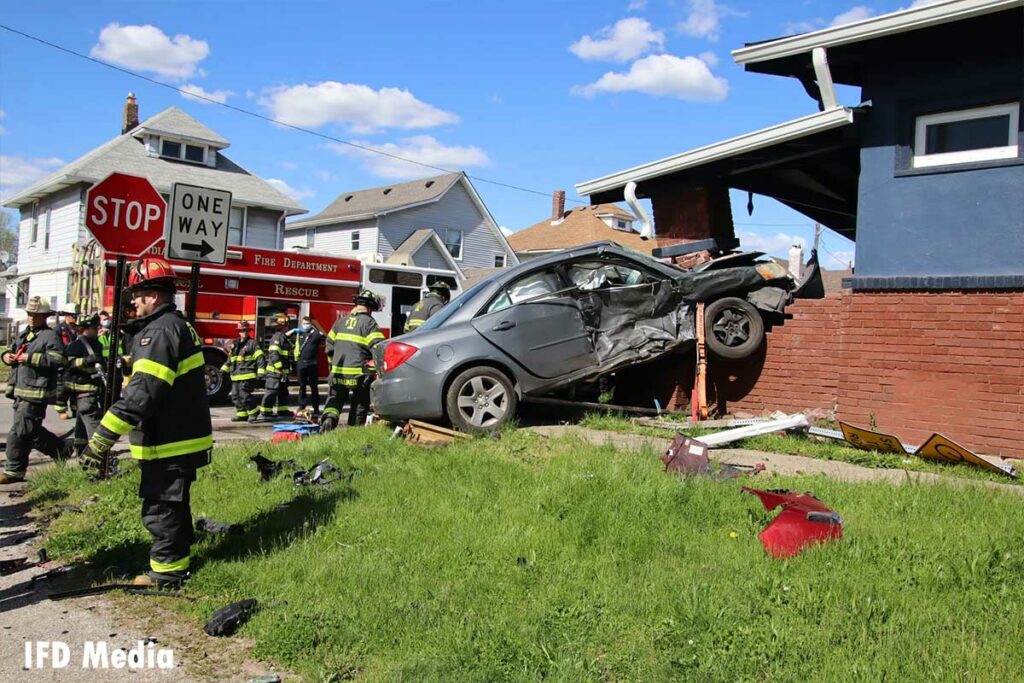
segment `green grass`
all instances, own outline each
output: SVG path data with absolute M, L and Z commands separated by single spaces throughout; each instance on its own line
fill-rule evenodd
M 203 538 L 195 548 L 200 561 L 188 586 L 196 602 L 160 602 L 203 619 L 227 601 L 254 596 L 265 606 L 240 632 L 254 642 L 254 654 L 301 673 L 307 680 L 514 681 L 652 681 L 1015 680 L 1024 668 L 1024 654 L 1013 637 L 1024 630 L 1024 517 L 1019 496 L 1002 491 L 923 485 L 846 484 L 819 478 L 763 478 L 756 485 L 811 490 L 844 515 L 845 538 L 782 562 L 766 555 L 756 536 L 771 517 L 738 483 L 668 476 L 654 453 L 625 453 L 573 439 L 545 439 L 523 432 L 506 432 L 500 441 L 480 439 L 433 451 L 389 440 L 383 427 L 344 431 L 263 452 L 273 458 L 294 457 L 307 464 L 330 454 L 335 464 L 361 469 L 353 484 L 314 492 L 295 488 L 284 478 L 265 484 L 244 464 L 253 447 L 220 448 L 193 488 L 193 513 L 251 527 L 242 538 Z M 147 537 L 140 524 L 136 472 L 109 483 L 91 484 L 73 470 L 56 466 L 34 478 L 31 496 L 40 506 L 92 503 L 54 519 L 46 546 L 55 556 L 88 558 L 101 568 L 145 560 Z
M 871 468 L 892 469 L 926 472 L 969 479 L 1021 485 L 1020 479 L 1015 479 L 966 464 L 955 465 L 931 462 L 919 458 L 857 449 L 838 441 L 797 435 L 776 433 L 746 439 L 730 444 L 726 448 L 740 448 L 845 462 Z M 624 415 L 589 413 L 579 422 L 583 426 L 599 430 L 633 433 L 670 439 L 673 431 L 636 424 Z M 694 429 L 679 430 L 693 438 L 725 429 Z M 676 419 L 666 416 L 665 421 L 678 422 L 686 421 L 682 416 Z

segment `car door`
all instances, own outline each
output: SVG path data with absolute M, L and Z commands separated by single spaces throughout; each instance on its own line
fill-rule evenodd
M 552 268 L 527 274 L 507 286 L 493 299 L 484 312 L 473 320 L 473 327 L 486 339 L 516 361 L 530 373 L 546 379 L 559 377 L 596 364 L 591 333 L 584 323 L 579 303 L 564 286 L 557 273 Z

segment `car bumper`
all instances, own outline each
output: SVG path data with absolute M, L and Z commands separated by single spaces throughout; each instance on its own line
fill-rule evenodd
M 439 391 L 423 391 L 425 377 L 403 376 L 401 367 L 375 381 L 371 386 L 371 403 L 375 412 L 385 419 L 396 420 L 415 418 L 431 419 L 443 417 L 443 407 Z

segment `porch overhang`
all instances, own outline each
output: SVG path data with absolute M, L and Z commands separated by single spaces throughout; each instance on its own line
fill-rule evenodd
M 591 204 L 622 201 L 625 187 L 629 182 L 637 182 L 637 197 L 649 197 L 683 188 L 716 184 L 773 198 L 816 221 L 852 239 L 855 235 L 860 148 L 854 124 L 858 109 L 837 107 L 649 163 L 576 185 L 579 194 L 589 196 Z

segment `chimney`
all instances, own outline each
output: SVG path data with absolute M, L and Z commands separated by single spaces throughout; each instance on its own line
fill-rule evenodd
M 793 244 L 790 249 L 788 255 L 788 271 L 793 277 L 798 279 L 800 278 L 803 265 L 803 247 L 799 244 Z
M 121 133 L 124 134 L 136 128 L 139 124 L 139 112 L 136 98 L 134 93 L 128 93 L 123 109 L 122 128 Z
M 551 222 L 554 224 L 561 222 L 563 220 L 565 209 L 565 190 L 555 190 L 553 193 Z

